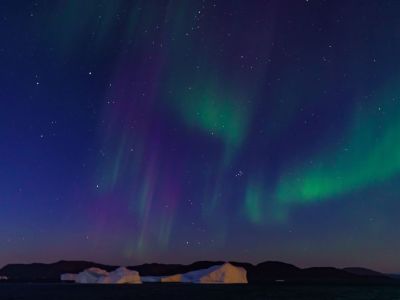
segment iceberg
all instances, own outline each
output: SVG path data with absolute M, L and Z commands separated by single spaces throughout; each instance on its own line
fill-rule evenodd
M 137 271 L 133 271 L 128 269 L 124 267 L 121 267 L 110 273 L 108 275 L 100 277 L 97 283 L 108 284 L 141 284 L 142 282 L 139 274 Z
M 235 266 L 229 263 L 226 263 L 222 265 L 217 265 L 206 269 L 198 270 L 186 273 L 182 275 L 182 282 L 196 283 L 205 284 L 243 284 L 248 283 L 247 278 L 247 272 L 244 268 Z
M 226 263 L 222 265 L 217 265 L 206 269 L 202 269 L 182 274 L 178 274 L 167 276 L 148 276 L 142 277 L 142 282 L 150 282 L 173 283 L 184 283 L 207 284 L 243 284 L 248 283 L 247 278 L 247 273 L 245 269 L 241 267 L 237 267 L 229 263 Z
M 244 268 L 235 266 L 229 263 L 225 263 L 221 265 L 216 265 L 206 269 L 197 270 L 182 274 L 178 274 L 166 276 L 145 276 L 141 277 L 137 271 L 132 270 L 122 267 L 110 272 L 97 268 L 89 268 L 78 274 L 71 274 L 67 273 L 61 275 L 61 281 L 75 281 L 76 283 L 91 284 L 140 284 L 143 282 L 179 283 L 212 284 L 243 284 L 248 283 L 247 278 L 247 273 Z
M 109 274 L 108 272 L 99 268 L 92 267 L 81 272 L 76 276 L 75 281 L 76 283 L 89 284 L 100 283 L 99 281 L 104 277 L 108 276 Z
M 160 281 L 164 283 L 172 283 L 183 282 L 183 275 L 179 274 L 175 274 L 175 275 L 168 276 L 164 276 L 160 278 Z
M 139 273 L 135 271 L 130 270 L 124 267 L 121 267 L 111 272 L 108 272 L 104 270 L 97 268 L 90 268 L 83 271 L 78 274 L 65 274 L 61 275 L 61 280 L 66 281 L 75 281 L 76 283 L 87 284 L 138 284 L 142 283 Z
M 141 278 L 143 282 L 152 283 L 156 282 L 160 283 L 178 283 L 183 282 L 183 275 L 181 274 L 174 274 L 176 275 L 158 276 L 145 276 L 141 277 Z

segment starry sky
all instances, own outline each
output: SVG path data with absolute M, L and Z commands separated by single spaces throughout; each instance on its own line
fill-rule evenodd
M 61 259 L 83 259 L 105 263 L 130 265 L 147 262 L 188 263 L 197 260 L 235 260 L 256 263 L 266 260 L 280 260 L 302 266 L 362 266 L 388 272 L 399 271 L 400 183 L 400 1 L 262 0 L 84 0 L 5 0 L 0 2 L 0 244 L 0 266 L 16 262 L 52 262 Z

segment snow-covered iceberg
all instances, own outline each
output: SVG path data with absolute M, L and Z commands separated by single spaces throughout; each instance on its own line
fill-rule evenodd
M 141 277 L 142 281 L 143 282 L 152 283 L 156 282 L 160 283 L 176 283 L 183 282 L 183 275 L 181 274 L 174 274 L 176 275 L 158 276 L 145 276 Z
M 160 278 L 160 281 L 166 283 L 172 283 L 183 282 L 183 275 L 179 274 L 175 274 L 175 275 L 168 276 L 164 276 Z
M 108 276 L 109 274 L 108 272 L 99 268 L 92 267 L 81 272 L 76 276 L 75 281 L 77 283 L 85 284 L 89 284 L 100 283 L 99 281 L 104 277 Z
M 142 282 L 154 282 L 171 283 L 175 283 L 182 282 L 180 283 L 213 284 L 242 284 L 247 283 L 247 273 L 245 269 L 241 267 L 237 267 L 229 263 L 226 263 L 222 265 L 216 265 L 206 269 L 202 269 L 182 274 L 178 274 L 167 276 L 148 276 L 142 277 Z
M 111 272 L 108 272 L 104 270 L 97 268 L 90 268 L 83 271 L 78 274 L 64 274 L 61 276 L 61 280 L 69 281 L 73 280 L 77 283 L 88 284 L 138 284 L 142 283 L 139 273 L 135 271 L 130 270 L 124 267 L 121 267 Z
M 198 270 L 186 273 L 182 275 L 182 282 L 194 283 L 209 284 L 241 284 L 248 283 L 247 278 L 247 273 L 245 269 L 241 267 L 237 267 L 229 263 L 224 263 L 226 264 L 213 266 L 209 268 L 205 269 Z
M 121 267 L 110 273 L 106 276 L 102 276 L 98 281 L 98 283 L 109 284 L 142 284 L 141 279 L 139 274 L 137 271 L 133 271 L 128 269 L 124 267 Z
M 206 269 L 197 270 L 182 274 L 178 274 L 167 276 L 147 276 L 141 277 L 137 271 L 130 270 L 124 267 L 121 267 L 111 272 L 106 271 L 98 268 L 89 268 L 78 274 L 61 274 L 61 281 L 75 281 L 76 283 L 91 284 L 139 284 L 143 282 L 179 283 L 214 284 L 242 284 L 247 283 L 247 273 L 244 268 L 235 266 L 229 263 L 226 263 L 221 265 L 216 265 Z

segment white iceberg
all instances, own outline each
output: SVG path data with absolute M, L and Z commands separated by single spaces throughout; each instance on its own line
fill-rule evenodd
M 222 265 L 216 265 L 206 269 L 202 269 L 182 274 L 178 274 L 167 276 L 148 276 L 142 277 L 142 282 L 154 282 L 171 283 L 175 283 L 182 282 L 180 283 L 221 284 L 243 284 L 248 283 L 247 278 L 247 273 L 245 269 L 241 267 L 237 267 L 229 263 L 226 263 Z
M 164 276 L 160 278 L 160 281 L 164 283 L 172 283 L 183 282 L 183 275 L 181 274 L 177 274 L 169 276 Z
M 213 266 L 209 268 L 205 269 L 198 270 L 186 273 L 182 275 L 182 282 L 194 283 L 207 284 L 243 284 L 248 283 L 247 278 L 247 273 L 245 269 L 241 267 L 237 267 L 229 263 L 224 263 L 226 264 Z
M 0 276 L 0 281 L 4 281 L 8 280 L 8 277 L 6 276 Z
M 133 271 L 128 269 L 124 267 L 121 267 L 105 276 L 101 276 L 98 281 L 97 283 L 108 284 L 142 284 L 141 279 L 139 274 L 137 271 Z
M 141 277 L 137 271 L 130 270 L 124 267 L 120 267 L 114 271 L 110 272 L 97 268 L 89 268 L 78 274 L 61 274 L 61 280 L 66 281 L 75 281 L 76 283 L 91 284 L 139 284 L 143 282 L 182 283 L 211 284 L 243 284 L 248 283 L 247 278 L 247 273 L 244 268 L 235 266 L 229 263 L 226 263 L 221 265 L 216 265 L 206 269 L 197 270 L 182 274 L 178 274 L 167 276 L 145 276 Z
M 178 283 L 183 282 L 183 275 L 181 274 L 174 274 L 176 275 L 157 276 L 145 276 L 141 277 L 142 281 L 143 282 L 152 283 L 156 282 L 160 283 Z
M 99 268 L 92 267 L 83 271 L 78 274 L 77 275 L 75 281 L 76 283 L 89 284 L 100 283 L 99 281 L 104 277 L 108 276 L 109 274 L 108 272 Z
M 89 284 L 138 284 L 142 283 L 139 273 L 135 271 L 130 270 L 124 267 L 121 267 L 111 272 L 108 272 L 104 270 L 97 268 L 90 268 L 83 271 L 78 274 L 64 274 L 61 276 L 61 280 L 68 281 L 75 281 L 76 283 Z

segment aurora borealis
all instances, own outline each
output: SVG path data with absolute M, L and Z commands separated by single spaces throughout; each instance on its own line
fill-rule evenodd
M 82 259 L 122 265 L 149 262 L 185 263 L 197 260 L 231 260 L 255 262 L 278 260 L 305 266 L 363 266 L 383 271 L 398 272 L 400 191 L 400 36 L 399 1 L 248 0 L 112 0 L 34 0 L 8 1 L 0 2 L 2 44 L 0 48 L 1 76 L 0 253 L 0 266 L 12 262 L 55 261 L 61 259 Z

